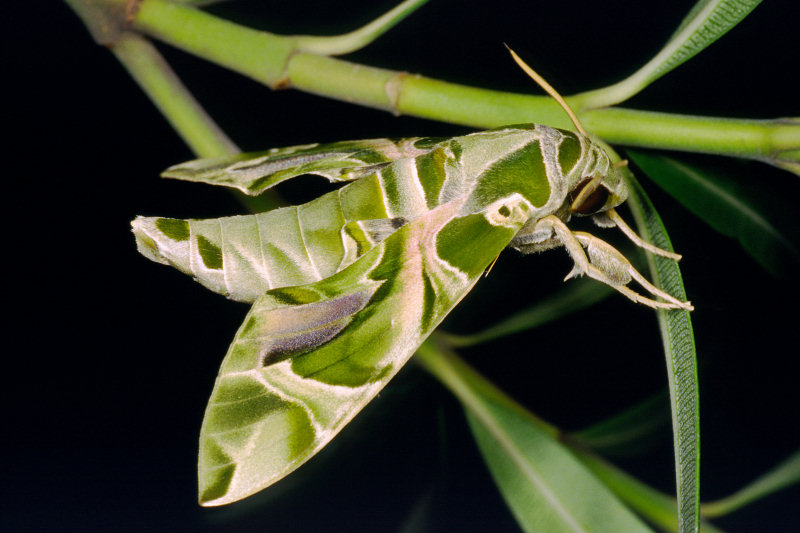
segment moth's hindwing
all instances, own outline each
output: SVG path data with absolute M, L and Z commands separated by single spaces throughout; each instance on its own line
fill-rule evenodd
M 495 202 L 479 213 L 461 214 L 464 198 L 445 203 L 398 229 L 346 268 L 328 278 L 306 285 L 270 290 L 254 304 L 231 345 L 223 363 L 206 412 L 201 434 L 199 471 L 200 501 L 203 505 L 221 505 L 244 498 L 277 481 L 314 455 L 378 393 L 454 306 L 464 297 L 485 269 L 526 221 L 532 206 L 517 194 Z

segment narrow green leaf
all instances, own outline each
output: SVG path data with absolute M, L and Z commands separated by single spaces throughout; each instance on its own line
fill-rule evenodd
M 653 70 L 651 77 L 651 81 L 668 72 L 689 59 L 711 44 L 735 26 L 760 4 L 762 0 L 699 0 L 684 19 L 678 29 L 673 33 L 664 49 L 657 57 L 662 60 L 657 64 L 649 65 Z
M 631 76 L 613 85 L 577 95 L 569 100 L 580 109 L 590 109 L 609 106 L 623 102 L 646 87 L 651 83 L 697 54 L 730 30 L 749 14 L 762 0 L 699 0 L 685 18 L 661 51 Z
M 440 333 L 440 338 L 452 347 L 463 347 L 472 346 L 531 329 L 553 321 L 572 313 L 593 305 L 609 296 L 614 291 L 607 286 L 588 279 L 579 279 L 569 283 L 556 293 L 532 306 L 525 309 L 478 333 L 467 335 Z
M 530 532 L 638 532 L 652 531 L 629 510 L 558 440 L 556 431 L 523 409 L 454 355 L 438 349 L 432 342 L 428 341 L 418 351 L 418 360 L 447 387 L 464 405 L 471 428 L 492 474 L 506 501 L 523 530 Z
M 700 456 L 699 409 L 696 352 L 689 312 L 680 310 L 657 310 L 657 316 L 666 356 L 674 438 L 679 533 L 697 531 L 699 515 L 699 462 Z M 631 193 L 628 204 L 635 218 L 640 235 L 646 240 L 663 249 L 672 250 L 667 233 L 660 218 L 642 188 L 628 170 Z M 652 283 L 680 299 L 685 300 L 685 292 L 679 268 L 674 260 L 647 254 Z
M 596 455 L 578 447 L 571 449 L 581 461 L 626 504 L 660 529 L 666 531 L 678 531 L 678 526 L 675 499 L 654 489 Z M 706 521 L 700 521 L 700 533 L 721 533 L 721 531 Z
M 616 415 L 601 421 L 583 430 L 568 435 L 569 440 L 585 448 L 593 450 L 604 455 L 628 456 L 646 446 L 669 422 L 668 398 L 665 391 L 652 396 Z
M 706 168 L 686 163 L 670 157 L 638 151 L 628 150 L 629 156 L 649 177 L 696 215 L 720 233 L 737 239 L 746 251 L 750 254 L 766 269 L 778 277 L 788 279 L 793 276 L 800 264 L 800 250 L 795 239 L 786 234 L 786 229 L 775 223 L 765 209 L 759 207 L 754 195 L 761 196 L 763 205 L 775 205 L 776 200 L 773 192 L 762 187 L 745 190 L 734 181 Z
M 751 483 L 728 497 L 702 505 L 702 512 L 705 517 L 716 517 L 725 515 L 770 494 L 800 482 L 800 449 L 780 464 Z

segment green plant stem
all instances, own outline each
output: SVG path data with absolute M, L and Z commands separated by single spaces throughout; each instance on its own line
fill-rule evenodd
M 215 157 L 240 152 L 238 148 L 206 112 L 180 80 L 152 44 L 137 34 L 124 32 L 111 48 L 112 52 L 190 148 L 199 157 Z M 265 194 L 255 197 L 247 196 L 238 192 L 233 192 L 237 199 L 251 212 L 259 212 L 283 205 L 276 193 Z
M 148 96 L 194 153 L 201 157 L 215 157 L 239 152 L 238 148 L 225 134 L 194 98 L 151 43 L 134 33 L 125 33 L 111 50 L 124 67 Z
M 212 62 L 247 76 L 276 89 L 282 80 L 286 61 L 293 52 L 294 43 L 292 39 L 253 29 L 232 23 L 191 7 L 166 0 L 143 0 L 132 21 L 132 28 Z
M 172 45 L 250 77 L 273 88 L 293 87 L 308 92 L 389 111 L 481 128 L 524 122 L 537 122 L 567 128 L 572 126 L 558 105 L 549 97 L 524 95 L 469 87 L 415 75 L 375 68 L 304 52 L 298 45 L 297 37 L 281 36 L 236 25 L 189 7 L 164 0 L 144 0 L 132 23 L 133 28 Z M 792 170 L 800 144 L 800 124 L 792 121 L 769 121 L 680 115 L 619 108 L 608 108 L 584 112 L 580 115 L 584 125 L 608 142 L 636 146 L 727 155 L 763 160 Z
M 788 150 L 800 143 L 800 124 L 792 124 L 774 120 L 752 120 L 683 115 L 615 108 L 591 111 L 581 115 L 584 125 L 595 134 L 611 142 L 631 146 L 698 152 L 751 158 L 771 163 L 776 162 L 782 157 L 781 151 Z
M 79 16 L 97 44 L 105 46 L 113 46 L 119 39 L 121 35 L 125 30 L 126 20 L 126 0 L 64 0 L 67 5 Z

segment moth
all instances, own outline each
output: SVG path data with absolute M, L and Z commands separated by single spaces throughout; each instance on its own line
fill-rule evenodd
M 253 494 L 287 475 L 319 451 L 383 388 L 507 246 L 529 254 L 563 246 L 575 264 L 568 277 L 585 275 L 610 286 L 632 300 L 653 308 L 691 309 L 691 303 L 678 300 L 647 282 L 618 250 L 591 234 L 569 229 L 572 216 L 590 216 L 602 227 L 617 226 L 639 246 L 659 255 L 679 257 L 642 241 L 614 210 L 628 198 L 627 186 L 608 154 L 589 138 L 563 100 L 546 82 L 544 86 L 572 116 L 578 133 L 536 124 L 512 125 L 458 137 L 362 140 L 288 147 L 259 153 L 192 161 L 169 168 L 163 176 L 230 187 L 254 196 L 292 177 L 311 173 L 345 185 L 304 204 L 252 215 L 203 220 L 139 217 L 131 223 L 139 251 L 150 259 L 176 267 L 215 292 L 253 305 L 225 355 L 201 428 L 199 467 L 199 502 L 207 506 L 227 504 Z M 633 279 L 643 287 L 644 295 L 627 286 Z

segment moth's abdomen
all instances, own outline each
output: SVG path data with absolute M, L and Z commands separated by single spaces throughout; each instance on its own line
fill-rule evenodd
M 308 283 L 320 278 L 306 247 L 297 208 L 291 207 L 257 215 L 228 217 L 212 220 L 183 220 L 162 218 L 140 217 L 134 220 L 132 226 L 140 252 L 151 260 L 170 265 L 191 276 L 211 290 L 236 300 L 251 302 L 271 288 Z
M 194 278 L 209 289 L 238 301 L 252 302 L 271 289 L 306 284 L 328 277 L 350 264 L 408 220 L 425 209 L 424 204 L 396 198 L 389 199 L 379 175 L 373 174 L 302 205 L 278 209 L 255 215 L 238 216 L 209 220 L 186 220 L 139 216 L 132 224 L 140 252 L 153 261 L 171 265 Z M 410 217 L 390 216 L 390 213 L 406 213 Z M 405 179 L 400 188 L 404 190 L 409 182 Z

